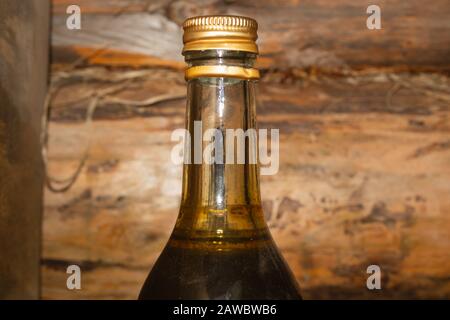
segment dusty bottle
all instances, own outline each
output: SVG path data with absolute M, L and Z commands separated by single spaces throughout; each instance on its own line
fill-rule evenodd
M 255 141 L 256 123 L 255 88 L 259 73 L 253 66 L 258 52 L 256 44 L 257 24 L 253 19 L 234 16 L 208 16 L 190 18 L 184 22 L 184 55 L 187 63 L 186 78 L 188 82 L 186 133 L 181 206 L 176 225 L 168 242 L 141 289 L 139 299 L 301 299 L 299 288 L 294 277 L 276 247 L 265 222 L 261 205 L 259 185 L 259 168 L 256 159 L 258 145 Z

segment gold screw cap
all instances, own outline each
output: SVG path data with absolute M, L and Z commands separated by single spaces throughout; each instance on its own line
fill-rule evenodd
M 232 50 L 258 53 L 258 48 L 256 44 L 258 23 L 255 20 L 247 17 L 224 15 L 214 15 L 212 16 L 200 16 L 189 18 L 183 23 L 184 34 L 183 39 L 184 46 L 183 53 L 190 51 L 196 51 L 216 49 Z

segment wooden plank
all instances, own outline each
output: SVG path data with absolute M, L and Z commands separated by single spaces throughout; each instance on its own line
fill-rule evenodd
M 54 62 L 68 62 L 84 57 L 92 64 L 143 66 L 161 65 L 177 68 L 182 68 L 181 45 L 181 23 L 189 16 L 201 14 L 236 14 L 254 17 L 260 24 L 259 41 L 261 55 L 260 68 L 284 70 L 316 68 L 324 72 L 347 72 L 352 69 L 362 69 L 373 67 L 420 71 L 448 71 L 450 67 L 450 42 L 442 39 L 448 39 L 450 8 L 446 0 L 434 0 L 426 6 L 419 0 L 403 1 L 399 0 L 391 1 L 381 0 L 375 3 L 381 7 L 382 30 L 369 30 L 366 26 L 366 8 L 374 3 L 368 0 L 358 1 L 345 0 L 333 3 L 326 1 L 276 1 L 272 0 L 224 2 L 198 1 L 166 1 L 122 0 L 94 1 L 78 0 L 83 15 L 82 30 L 67 30 L 65 20 L 67 16 L 65 9 L 70 3 L 66 0 L 53 0 L 54 10 L 52 42 Z
M 40 133 L 41 121 L 47 89 L 49 10 L 49 0 L 38 1 L 22 1 L 6 0 L 0 2 L 0 300 L 9 299 L 38 299 L 40 290 L 39 275 L 40 247 L 41 229 L 43 173 L 40 145 Z
M 53 0 L 52 12 L 57 15 L 62 14 L 62 15 L 66 14 L 67 7 L 75 4 L 81 7 L 84 13 L 96 13 L 116 15 L 125 12 L 142 12 L 156 10 L 164 7 L 170 1 L 164 0 L 154 0 L 150 1 L 134 0 L 79 0 L 75 1 L 69 0 Z
M 306 79 L 300 75 L 271 72 L 266 73 L 260 87 L 259 123 L 262 128 L 279 128 L 281 136 L 280 171 L 276 176 L 263 176 L 261 184 L 266 218 L 278 245 L 300 282 L 305 298 L 450 298 L 450 241 L 447 234 L 450 226 L 450 184 L 450 162 L 448 85 L 450 80 L 444 76 L 426 74 L 410 75 L 406 74 L 388 75 L 382 73 L 341 78 L 325 77 Z M 163 101 L 155 105 L 139 107 L 109 99 L 101 103 L 95 115 L 91 152 L 86 166 L 72 189 L 62 195 L 46 191 L 42 272 L 44 298 L 119 298 L 134 299 L 146 275 L 168 238 L 177 214 L 181 187 L 181 166 L 173 166 L 168 160 L 174 143 L 170 141 L 171 130 L 184 127 L 185 100 L 181 99 Z M 178 93 L 185 87 L 180 72 L 160 69 L 141 74 L 145 81 L 129 76 L 137 70 L 112 70 L 99 68 L 74 70 L 65 88 L 56 96 L 50 131 L 50 172 L 61 177 L 71 175 L 83 149 L 79 144 L 83 139 L 83 111 L 87 104 L 75 101 L 94 88 L 104 88 L 132 78 L 135 84 L 109 98 L 144 100 L 164 92 Z M 65 290 L 65 268 L 73 262 L 82 265 L 85 287 L 79 292 Z M 374 292 L 366 289 L 366 267 L 377 263 L 382 269 L 382 291 Z M 386 103 L 386 94 L 401 83 L 390 102 Z

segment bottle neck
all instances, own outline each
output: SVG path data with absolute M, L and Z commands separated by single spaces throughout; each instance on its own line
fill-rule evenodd
M 233 238 L 245 236 L 254 237 L 256 233 L 267 230 L 263 217 L 260 202 L 258 152 L 255 107 L 255 80 L 225 77 L 201 77 L 190 79 L 188 83 L 187 122 L 186 126 L 190 136 L 185 148 L 185 163 L 183 171 L 183 185 L 181 210 L 174 232 L 190 238 Z M 215 50 L 206 52 L 186 54 L 186 59 L 189 66 L 216 65 L 237 66 L 247 68 L 253 65 L 255 54 Z

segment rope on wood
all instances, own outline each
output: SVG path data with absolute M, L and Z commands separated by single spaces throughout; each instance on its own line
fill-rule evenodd
M 48 125 L 50 117 L 51 106 L 51 102 L 54 96 L 61 88 L 60 81 L 71 77 L 71 73 L 75 70 L 76 67 L 108 49 L 115 41 L 109 41 L 89 55 L 81 57 L 73 62 L 65 69 L 53 74 L 49 90 L 46 97 L 43 116 L 41 122 L 41 150 L 45 173 L 45 183 L 49 190 L 56 193 L 61 192 L 66 192 L 75 183 L 85 164 L 88 158 L 91 144 L 92 128 L 92 122 L 96 108 L 101 100 L 112 94 L 123 90 L 127 88 L 131 80 L 138 78 L 142 78 L 145 73 L 138 71 L 131 71 L 118 81 L 126 81 L 123 85 L 109 87 L 101 91 L 93 91 L 88 96 L 79 98 L 77 102 L 88 99 L 89 103 L 87 109 L 85 122 L 88 132 L 88 137 L 86 142 L 86 146 L 75 171 L 68 177 L 63 179 L 54 177 L 49 173 L 48 162 Z M 163 101 L 184 98 L 186 94 L 167 94 L 150 98 L 145 101 L 138 101 L 122 100 L 115 97 L 114 102 L 120 104 L 125 104 L 138 107 L 149 106 Z M 123 14 L 128 6 L 125 6 L 115 13 L 115 18 Z M 148 4 L 147 10 L 151 10 L 150 0 Z
M 152 97 L 143 101 L 127 100 L 109 96 L 127 89 L 133 79 L 142 77 L 141 73 L 132 73 L 131 77 L 125 79 L 124 83 L 110 86 L 102 90 L 93 91 L 88 95 L 81 97 L 77 102 L 85 100 L 90 100 L 86 112 L 85 124 L 87 132 L 87 136 L 86 145 L 82 154 L 79 162 L 73 174 L 66 178 L 58 178 L 53 176 L 49 173 L 48 158 L 48 125 L 50 117 L 51 106 L 51 102 L 56 93 L 63 87 L 57 83 L 61 80 L 66 78 L 67 72 L 61 72 L 56 75 L 47 95 L 44 107 L 44 113 L 42 119 L 41 144 L 42 148 L 41 150 L 45 173 L 45 183 L 48 189 L 55 193 L 60 193 L 65 192 L 70 189 L 77 180 L 88 158 L 91 145 L 93 127 L 92 122 L 96 108 L 102 100 L 106 102 L 113 102 L 117 104 L 123 104 L 135 107 L 144 107 L 153 105 L 160 102 L 185 98 L 186 93 L 179 93 L 165 94 Z
M 140 101 L 124 99 L 114 96 L 114 94 L 129 88 L 130 84 L 137 79 L 144 79 L 153 70 L 133 70 L 122 72 L 114 78 L 103 79 L 97 72 L 91 72 L 84 70 L 78 71 L 74 69 L 79 63 L 90 58 L 89 57 L 77 61 L 69 67 L 69 70 L 61 71 L 54 74 L 50 88 L 46 98 L 42 123 L 41 143 L 42 147 L 42 156 L 45 168 L 46 184 L 49 190 L 56 193 L 61 192 L 65 192 L 71 188 L 76 181 L 83 169 L 89 156 L 89 152 L 91 144 L 93 125 L 92 123 L 96 108 L 101 103 L 111 103 L 136 107 L 147 107 L 161 102 L 173 100 L 182 99 L 186 97 L 185 93 L 178 92 L 159 95 Z M 88 137 L 85 143 L 86 145 L 82 154 L 79 162 L 73 174 L 66 178 L 60 178 L 52 176 L 49 172 L 48 165 L 48 123 L 50 118 L 51 102 L 53 98 L 63 86 L 62 82 L 74 77 L 86 80 L 102 80 L 108 82 L 109 86 L 101 90 L 94 89 L 88 93 L 71 102 L 74 103 L 86 100 L 89 101 L 86 112 L 85 123 Z M 392 98 L 397 92 L 403 88 L 414 90 L 438 100 L 450 102 L 450 94 L 446 82 L 439 85 L 431 83 L 427 83 L 421 79 L 417 79 L 417 81 L 408 81 L 399 75 L 392 74 L 388 74 L 388 79 L 394 84 L 386 94 L 386 106 L 390 107 L 392 103 Z M 104 49 L 99 49 L 95 54 L 102 51 Z

